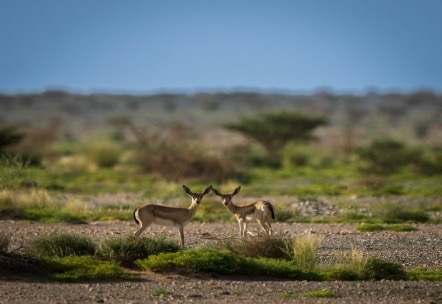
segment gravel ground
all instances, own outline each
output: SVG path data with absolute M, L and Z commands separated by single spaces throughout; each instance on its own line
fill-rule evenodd
M 347 281 L 323 282 L 294 281 L 238 276 L 221 276 L 213 274 L 197 274 L 189 275 L 144 273 L 141 280 L 133 282 L 58 283 L 41 281 L 36 277 L 8 276 L 0 277 L 0 303 L 179 303 L 186 302 L 209 303 L 217 302 L 248 303 L 291 303 L 442 303 L 442 282 L 396 281 L 383 280 L 379 281 L 345 282 Z M 350 253 L 353 247 L 367 255 L 402 264 L 406 269 L 419 267 L 437 269 L 442 268 L 442 225 L 417 224 L 418 230 L 413 232 L 357 232 L 354 224 L 299 224 L 277 223 L 273 225 L 274 232 L 284 235 L 291 235 L 308 232 L 322 236 L 320 255 L 321 259 L 325 260 Z M 138 227 L 133 222 L 96 222 L 80 225 L 28 223 L 9 221 L 0 221 L 0 230 L 12 233 L 12 249 L 17 248 L 36 236 L 55 231 L 63 231 L 90 235 L 95 240 L 134 233 Z M 238 228 L 235 222 L 210 224 L 206 223 L 190 223 L 185 229 L 186 247 L 194 247 L 212 243 L 215 239 L 237 236 Z M 148 235 L 164 235 L 178 241 L 178 232 L 172 228 L 157 226 L 152 226 L 143 234 Z M 337 297 L 329 299 L 309 298 L 301 295 L 309 291 L 318 291 L 328 289 L 334 292 Z M 168 290 L 169 295 L 153 295 L 154 291 Z M 257 226 L 251 225 L 250 229 L 253 233 L 259 231 Z

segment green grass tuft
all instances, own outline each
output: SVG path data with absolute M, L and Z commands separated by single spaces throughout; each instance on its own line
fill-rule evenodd
M 84 255 L 82 256 L 74 256 L 45 258 L 45 260 L 51 269 L 56 273 L 52 275 L 53 279 L 64 281 L 105 280 L 114 280 L 116 279 L 131 280 L 139 278 L 139 274 L 127 273 L 124 269 L 113 262 L 103 261 L 88 255 Z
M 163 296 L 172 295 L 173 293 L 167 290 L 163 289 L 157 289 L 159 290 L 154 290 L 150 293 L 154 296 Z
M 323 289 L 325 290 L 316 291 L 312 291 L 304 293 L 303 292 L 303 296 L 313 298 L 335 298 L 336 296 L 334 292 L 328 289 Z
M 118 262 L 125 266 L 133 266 L 136 260 L 145 258 L 151 255 L 155 255 L 164 252 L 176 252 L 181 249 L 177 243 L 163 238 L 136 238 L 132 236 L 125 236 L 127 237 L 113 238 L 109 238 L 101 241 L 98 246 L 97 252 L 97 256 L 105 260 Z
M 70 233 L 60 232 L 56 232 L 40 236 L 30 241 L 27 247 L 27 251 L 32 254 L 41 257 L 64 257 L 72 255 L 80 256 L 83 255 L 94 255 L 96 249 L 95 245 L 89 237 L 79 235 Z
M 293 260 L 296 265 L 301 269 L 307 271 L 312 271 L 316 268 L 318 259 L 318 251 L 320 243 L 323 239 L 321 237 L 310 234 L 304 234 L 296 237 L 293 243 Z
M 427 269 L 418 268 L 414 269 L 406 270 L 407 274 L 407 278 L 410 280 L 434 281 L 442 281 L 442 269 Z
M 230 238 L 221 240 L 215 243 L 213 247 L 220 250 L 226 249 L 240 256 L 247 257 L 265 257 L 272 258 L 291 259 L 293 254 L 290 247 L 293 242 L 292 238 L 276 237 L 256 237 L 252 236 L 244 240 Z
M 290 261 L 277 259 L 265 258 L 253 258 L 241 257 L 228 250 L 218 250 L 211 248 L 198 248 L 176 252 L 178 253 L 162 253 L 136 262 L 142 269 L 147 270 L 164 272 L 177 270 L 186 271 L 198 271 L 213 272 L 221 274 L 237 274 L 260 275 L 265 275 L 283 277 L 300 280 L 319 280 L 320 276 L 314 273 L 301 270 Z
M 368 258 L 367 263 L 362 272 L 362 279 L 369 280 L 379 280 L 383 279 L 394 280 L 402 280 L 406 279 L 407 275 L 402 265 L 395 263 L 384 261 L 380 259 L 376 258 Z
M 415 231 L 418 229 L 408 224 L 397 224 L 385 225 L 377 224 L 363 223 L 357 227 L 356 229 L 357 231 L 366 232 L 383 231 L 387 231 L 406 232 Z

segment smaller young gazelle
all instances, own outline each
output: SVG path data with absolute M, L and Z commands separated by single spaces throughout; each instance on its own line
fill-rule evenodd
M 208 194 L 211 190 L 211 186 L 207 187 L 202 193 L 193 193 L 187 186 L 183 185 L 184 190 L 192 199 L 191 205 L 187 208 L 166 206 L 153 204 L 149 204 L 136 208 L 133 214 L 135 222 L 140 225 L 139 229 L 133 235 L 137 237 L 147 228 L 153 223 L 158 225 L 167 226 L 173 226 L 179 228 L 180 246 L 184 248 L 184 226 L 187 225 L 195 214 L 200 203 L 204 195 Z
M 273 205 L 270 202 L 261 200 L 256 202 L 237 205 L 233 204 L 232 199 L 240 190 L 242 186 L 238 186 L 231 194 L 223 194 L 214 188 L 211 189 L 215 194 L 222 198 L 222 202 L 227 208 L 235 217 L 239 224 L 240 234 L 240 238 L 243 239 L 246 237 L 247 231 L 247 227 L 248 223 L 257 221 L 265 231 L 268 236 L 272 236 L 271 220 L 275 218 Z

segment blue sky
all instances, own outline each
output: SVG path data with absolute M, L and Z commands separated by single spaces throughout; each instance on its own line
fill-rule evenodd
M 380 91 L 410 91 L 426 89 L 442 92 L 442 0 L 311 0 L 299 1 L 268 0 L 183 1 L 49 0 L 0 0 L 0 92 L 7 93 L 42 91 L 48 89 L 63 89 L 80 92 L 110 92 L 143 93 L 163 91 L 232 90 L 277 90 L 304 92 L 326 89 L 337 92 L 363 92 L 374 89 Z

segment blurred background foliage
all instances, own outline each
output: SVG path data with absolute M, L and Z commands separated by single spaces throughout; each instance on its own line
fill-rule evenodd
M 370 92 L 364 95 L 337 95 L 323 91 L 308 95 L 250 92 L 134 95 L 96 94 L 84 95 L 55 90 L 33 94 L 0 95 L 0 190 L 22 190 L 38 188 L 57 194 L 96 195 L 107 193 L 132 193 L 164 202 L 171 198 L 182 197 L 181 183 L 200 188 L 213 184 L 229 191 L 240 184 L 247 185 L 248 193 L 257 196 L 293 196 L 300 200 L 322 196 L 338 197 L 347 196 L 396 196 L 442 198 L 442 96 L 426 90 L 407 94 Z

